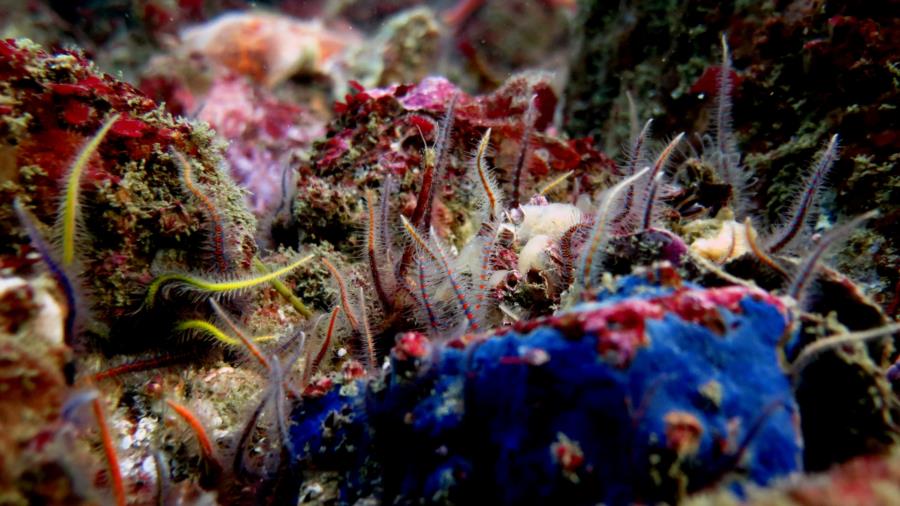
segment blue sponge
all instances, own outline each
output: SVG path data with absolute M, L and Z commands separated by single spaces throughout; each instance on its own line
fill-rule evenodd
M 401 335 L 392 353 L 392 368 L 384 377 L 368 381 L 335 379 L 331 389 L 306 398 L 293 414 L 292 437 L 301 469 L 335 471 L 342 477 L 341 502 L 349 504 L 373 496 L 383 503 L 539 504 L 626 504 L 636 502 L 676 501 L 692 491 L 723 484 L 740 493 L 747 482 L 762 485 L 799 469 L 802 451 L 796 406 L 789 381 L 778 366 L 776 348 L 787 326 L 786 310 L 768 293 L 740 287 L 705 289 L 680 281 L 671 271 L 664 276 L 655 273 L 624 277 L 615 289 L 559 315 L 520 324 L 500 332 L 442 346 L 433 346 L 418 332 Z

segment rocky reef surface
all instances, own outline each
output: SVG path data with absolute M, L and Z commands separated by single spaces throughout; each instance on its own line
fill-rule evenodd
M 151 1 L 133 5 L 94 2 L 10 8 L 0 51 L 0 504 L 396 504 L 867 503 L 895 500 L 900 376 L 897 353 L 896 160 L 894 22 L 862 7 L 806 2 L 635 4 L 504 1 L 273 3 L 265 10 L 224 11 L 233 4 Z
M 702 131 L 716 120 L 706 105 L 716 100 L 716 84 L 721 67 L 717 52 L 719 35 L 725 33 L 733 55 L 734 106 L 733 127 L 755 181 L 747 191 L 762 224 L 776 224 L 789 208 L 798 175 L 827 136 L 836 132 L 842 136 L 841 158 L 835 164 L 828 196 L 831 221 L 879 207 L 891 218 L 871 225 L 866 233 L 854 238 L 840 262 L 841 268 L 865 284 L 870 294 L 896 317 L 900 301 L 899 246 L 893 229 L 897 219 L 897 168 L 900 137 L 894 104 L 898 101 L 897 70 L 898 7 L 895 2 L 837 3 L 815 2 L 728 2 L 717 4 L 701 1 L 678 2 L 639 2 L 626 7 L 603 1 L 582 2 L 581 54 L 575 60 L 568 90 L 568 130 L 575 135 L 603 134 L 607 148 L 627 139 L 628 92 L 642 117 L 652 118 L 662 131 Z

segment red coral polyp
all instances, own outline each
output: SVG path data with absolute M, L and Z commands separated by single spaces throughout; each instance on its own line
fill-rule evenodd
M 49 83 L 48 88 L 57 95 L 64 96 L 79 96 L 84 97 L 90 95 L 90 88 L 81 84 L 63 83 Z
M 71 125 L 76 127 L 85 125 L 91 119 L 92 108 L 82 102 L 73 100 L 66 105 L 62 116 L 65 121 Z
M 79 85 L 90 89 L 96 94 L 103 96 L 110 94 L 113 90 L 111 86 L 110 86 L 99 77 L 91 75 L 87 77 L 79 82 Z
M 123 117 L 117 121 L 111 128 L 111 132 L 125 137 L 134 138 L 141 138 L 148 127 L 143 121 L 131 118 L 125 118 Z

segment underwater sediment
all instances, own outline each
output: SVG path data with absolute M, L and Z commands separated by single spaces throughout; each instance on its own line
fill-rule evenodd
M 613 7 L 602 2 L 353 2 L 337 7 L 286 2 L 227 13 L 219 2 L 76 3 L 70 9 L 38 2 L 29 10 L 11 9 L 0 45 L 0 227 L 0 504 L 580 504 L 683 503 L 890 504 L 897 501 L 898 333 L 897 190 L 896 19 L 877 16 L 878 8 L 813 2 L 742 4 L 640 2 Z

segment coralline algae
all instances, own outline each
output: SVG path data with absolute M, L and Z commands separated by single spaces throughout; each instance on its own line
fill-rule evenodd
M 802 450 L 791 384 L 777 364 L 777 342 L 788 329 L 787 311 L 778 300 L 762 291 L 738 287 L 706 289 L 682 281 L 672 269 L 662 268 L 647 274 L 626 277 L 611 291 L 560 315 L 520 324 L 491 336 L 433 346 L 421 333 L 399 335 L 385 378 L 369 382 L 337 376 L 333 386 L 324 378 L 294 412 L 293 448 L 306 469 L 338 471 L 343 479 L 341 501 L 348 504 L 371 495 L 387 503 L 403 503 L 421 498 L 429 502 L 480 503 L 612 503 L 672 501 L 690 492 L 724 483 L 737 474 L 760 486 L 799 469 Z

